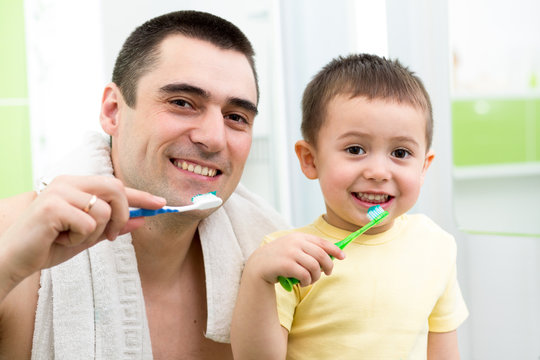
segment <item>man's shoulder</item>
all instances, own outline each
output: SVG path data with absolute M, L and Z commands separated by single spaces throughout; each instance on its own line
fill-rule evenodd
M 289 228 L 290 226 L 283 216 L 271 205 L 264 199 L 260 196 L 254 193 L 241 184 L 239 184 L 229 199 L 225 202 L 224 207 L 229 213 L 240 213 L 246 220 L 263 222 L 273 224 L 275 229 Z

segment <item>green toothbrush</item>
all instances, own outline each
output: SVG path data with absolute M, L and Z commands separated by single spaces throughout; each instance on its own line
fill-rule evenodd
M 343 250 L 349 243 L 365 232 L 385 218 L 389 213 L 383 209 L 379 204 L 368 209 L 367 214 L 371 221 L 367 224 L 356 231 L 352 233 L 342 240 L 341 240 L 334 244 Z M 278 279 L 283 288 L 288 291 L 292 291 L 293 285 L 300 282 L 295 278 L 287 278 L 282 276 L 278 276 Z M 333 255 L 329 257 L 333 259 Z

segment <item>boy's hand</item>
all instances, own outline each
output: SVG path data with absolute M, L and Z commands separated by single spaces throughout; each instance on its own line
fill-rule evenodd
M 277 239 L 259 248 L 252 254 L 247 263 L 245 271 L 250 271 L 255 275 L 272 284 L 276 283 L 278 276 L 293 277 L 299 280 L 301 286 L 306 286 L 312 284 L 320 278 L 322 271 L 327 275 L 331 274 L 334 264 L 329 255 L 341 260 L 345 258 L 344 252 L 332 243 L 316 236 L 302 233 L 293 233 Z

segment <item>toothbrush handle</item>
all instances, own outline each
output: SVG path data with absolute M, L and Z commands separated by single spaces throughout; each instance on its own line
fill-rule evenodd
M 133 208 L 131 209 L 130 210 L 130 218 L 140 217 L 144 217 L 153 216 L 162 213 L 167 212 L 162 208 L 155 210 L 153 210 L 141 208 Z
M 286 290 L 290 292 L 295 284 L 299 283 L 299 280 L 295 278 L 292 277 L 288 278 L 282 276 L 278 276 L 278 279 L 282 287 Z

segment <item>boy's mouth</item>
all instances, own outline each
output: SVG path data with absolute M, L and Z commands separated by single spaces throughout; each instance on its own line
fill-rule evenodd
M 385 194 L 370 193 L 356 192 L 357 193 L 352 193 L 356 198 L 362 201 L 375 204 L 380 204 L 388 202 L 392 197 L 391 195 Z

